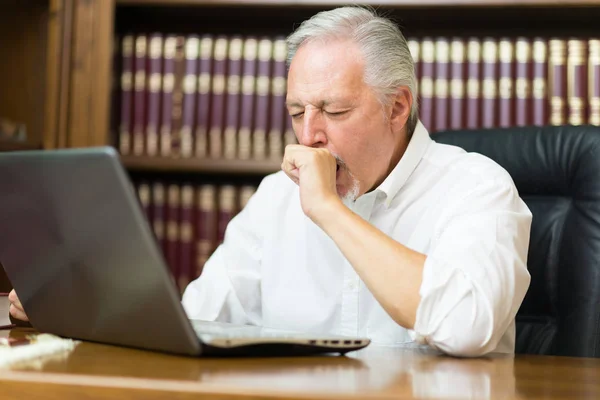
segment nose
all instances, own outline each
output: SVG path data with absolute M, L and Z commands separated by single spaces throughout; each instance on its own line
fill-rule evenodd
M 306 108 L 302 119 L 301 130 L 299 137 L 299 143 L 306 146 L 313 147 L 324 147 L 327 143 L 325 128 L 325 123 L 321 109 L 310 108 Z

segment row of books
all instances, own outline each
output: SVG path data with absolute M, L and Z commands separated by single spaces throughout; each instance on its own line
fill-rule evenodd
M 259 37 L 232 35 L 184 35 L 152 33 L 125 35 L 118 40 L 120 51 L 115 55 L 121 79 L 115 97 L 119 99 L 118 116 L 118 145 L 122 154 L 170 157 L 203 157 L 233 159 L 281 159 L 286 144 L 296 142 L 285 106 L 286 82 L 286 44 L 283 37 Z M 600 40 L 575 38 L 413 37 L 408 40 L 418 79 L 420 118 L 431 133 L 447 129 L 508 127 L 529 125 L 600 124 Z
M 228 184 L 219 185 L 207 184 L 200 185 L 173 183 L 158 181 L 135 181 L 134 186 L 140 203 L 171 272 L 174 281 L 182 292 L 189 282 L 200 275 L 205 262 L 223 240 L 227 224 L 245 205 L 256 190 L 256 186 L 248 185 L 237 186 Z
M 427 37 L 420 39 L 409 39 L 409 46 L 414 59 L 419 79 L 420 120 L 433 132 L 450 129 L 503 127 L 537 125 L 580 125 L 585 124 L 600 125 L 600 40 L 576 38 L 491 38 L 434 38 Z
M 120 102 L 118 121 L 118 146 L 122 154 L 173 157 L 199 157 L 252 159 L 281 158 L 285 144 L 296 142 L 285 106 L 286 76 L 286 44 L 283 37 L 249 37 L 218 35 L 182 35 L 154 33 L 148 34 L 127 35 L 118 40 L 120 51 L 115 64 L 120 70 L 114 75 L 121 77 L 115 100 Z

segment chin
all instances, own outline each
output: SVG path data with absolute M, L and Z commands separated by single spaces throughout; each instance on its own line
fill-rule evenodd
M 359 192 L 360 185 L 357 180 L 353 179 L 350 184 L 340 185 L 336 185 L 337 195 L 345 202 L 353 202 L 357 199 Z

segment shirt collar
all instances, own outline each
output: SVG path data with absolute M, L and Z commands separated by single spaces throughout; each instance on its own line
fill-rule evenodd
M 381 184 L 374 191 L 381 192 L 385 195 L 384 203 L 386 208 L 389 207 L 393 199 L 409 178 L 417 166 L 427 150 L 432 140 L 425 126 L 419 120 L 416 126 L 408 146 L 400 160 L 391 172 Z

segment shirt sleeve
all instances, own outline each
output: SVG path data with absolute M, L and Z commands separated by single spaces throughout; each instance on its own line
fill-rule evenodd
M 185 290 L 182 299 L 182 304 L 189 318 L 205 320 L 257 325 L 261 324 L 261 278 L 260 271 L 262 256 L 262 244 L 266 219 L 270 216 L 264 211 L 269 209 L 270 193 L 270 178 L 266 177 L 243 210 L 232 219 L 227 226 L 223 242 L 205 263 L 201 276 L 190 283 Z
M 527 269 L 527 257 L 532 216 L 510 179 L 497 179 L 481 183 L 464 195 L 447 205 L 446 213 L 435 230 L 431 248 L 425 263 L 420 291 L 421 299 L 417 312 L 415 325 L 411 335 L 415 341 L 428 344 L 446 353 L 459 356 L 478 356 L 495 350 L 508 329 L 514 329 L 514 319 L 530 283 L 530 276 Z M 514 353 L 514 332 L 511 346 Z

